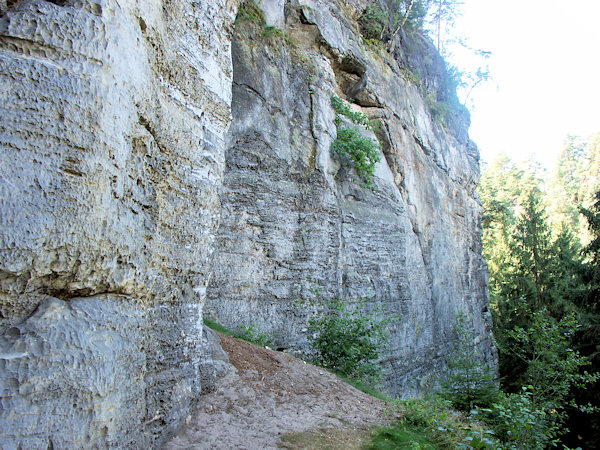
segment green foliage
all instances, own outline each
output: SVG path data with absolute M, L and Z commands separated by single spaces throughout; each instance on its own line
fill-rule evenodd
M 394 426 L 384 427 L 376 431 L 372 437 L 372 441 L 368 448 L 372 450 L 418 449 L 429 450 L 438 448 L 437 443 L 433 440 L 431 435 L 427 430 L 423 430 L 418 427 L 400 423 Z
M 240 6 L 236 20 L 236 25 L 238 30 L 250 31 L 255 32 L 260 32 L 260 36 L 268 43 L 284 43 L 291 47 L 296 48 L 297 44 L 288 34 L 279 28 L 271 25 L 267 25 L 263 12 L 254 0 L 244 0 Z
M 369 40 L 381 40 L 387 23 L 387 15 L 380 6 L 379 4 L 367 6 L 359 17 L 358 22 L 362 36 Z
M 342 115 L 348 118 L 354 123 L 363 126 L 369 130 L 373 130 L 373 126 L 372 123 L 364 113 L 357 111 L 353 111 L 348 103 L 336 96 L 334 94 L 331 99 L 331 103 L 333 108 L 338 116 L 336 119 L 336 125 L 340 125 L 341 120 L 338 115 Z
M 231 336 L 235 336 L 233 335 L 235 334 L 228 329 L 215 321 L 207 318 L 203 318 L 203 322 L 206 326 L 215 331 L 217 331 L 223 334 Z
M 272 345 L 273 339 L 268 333 L 260 331 L 258 328 L 252 325 L 240 325 L 234 334 L 234 337 L 247 341 L 259 346 L 264 347 Z
M 571 347 L 571 340 L 578 327 L 578 323 L 573 313 L 567 315 L 558 321 L 552 318 L 546 310 L 542 310 L 533 314 L 533 321 L 529 328 L 516 327 L 509 334 L 515 344 L 507 350 L 527 363 L 526 379 L 535 404 L 547 409 L 561 411 L 568 402 L 572 386 L 581 387 L 598 379 L 598 375 L 580 370 L 585 366 L 589 365 L 589 361 Z
M 343 381 L 351 385 L 362 392 L 385 401 L 390 401 L 390 398 L 377 389 L 356 378 L 350 377 L 340 373 L 341 372 L 333 372 Z
M 580 335 L 578 336 L 580 344 L 585 350 L 585 353 L 592 356 L 594 364 L 600 369 L 600 190 L 595 195 L 595 202 L 591 208 L 581 208 L 581 212 L 587 221 L 591 236 L 590 240 L 582 252 L 586 259 L 583 266 L 583 279 L 587 288 L 587 293 L 581 305 L 585 312 Z
M 252 0 L 244 0 L 240 6 L 237 17 L 236 18 L 236 22 L 250 22 L 261 26 L 265 26 L 266 21 L 263 13 L 259 6 Z
M 525 377 L 526 385 L 519 392 L 501 396 L 500 401 L 489 410 L 488 420 L 495 430 L 499 438 L 508 443 L 510 448 L 544 448 L 548 445 L 557 443 L 560 436 L 564 431 L 565 407 L 572 406 L 572 388 L 584 386 L 597 380 L 599 374 L 591 374 L 581 369 L 590 363 L 575 350 L 571 348 L 571 339 L 578 325 L 573 313 L 558 321 L 554 320 L 545 310 L 533 314 L 533 322 L 528 329 L 517 327 L 509 332 L 514 344 L 509 350 L 525 363 L 526 369 Z
M 545 449 L 550 443 L 556 443 L 556 437 L 560 428 L 555 421 L 551 420 L 552 413 L 549 417 L 546 410 L 538 408 L 533 402 L 531 392 L 524 388 L 522 393 L 502 394 L 498 402 L 490 410 L 484 411 L 488 413 L 487 420 L 492 425 L 499 440 L 504 443 L 504 447 L 510 449 Z
M 343 157 L 348 157 L 356 170 L 358 175 L 363 179 L 366 187 L 373 188 L 372 177 L 375 171 L 375 164 L 381 160 L 378 143 L 372 139 L 366 138 L 356 129 L 341 126 L 342 120 L 340 116 L 344 116 L 350 119 L 353 123 L 364 127 L 369 130 L 373 130 L 373 125 L 364 113 L 353 111 L 347 103 L 335 95 L 331 98 L 332 106 L 336 112 L 337 137 L 332 144 L 331 151 Z
M 274 26 L 264 25 L 262 33 L 263 37 L 270 39 L 276 39 L 280 40 L 284 42 L 288 45 L 292 47 L 296 47 L 297 45 L 295 41 L 286 33 L 282 30 Z
M 356 378 L 368 384 L 375 384 L 381 376 L 381 368 L 379 361 L 388 334 L 386 328 L 392 318 L 382 316 L 379 311 L 369 312 L 351 305 L 338 299 L 326 301 L 325 309 L 318 315 L 309 321 L 309 329 L 313 334 L 309 339 L 314 352 L 314 359 L 317 364 L 330 369 L 343 375 Z
M 560 159 L 558 176 L 545 184 L 536 165 L 520 166 L 512 164 L 505 156 L 499 159 L 482 175 L 480 192 L 484 207 L 484 252 L 490 272 L 490 297 L 494 322 L 494 331 L 499 351 L 499 369 L 507 395 L 496 404 L 496 416 L 503 418 L 503 425 L 496 424 L 498 433 L 515 444 L 535 448 L 536 442 L 543 446 L 559 438 L 567 423 L 570 429 L 594 422 L 578 411 L 592 409 L 574 404 L 600 403 L 598 389 L 584 389 L 580 385 L 597 381 L 597 377 L 585 373 L 586 355 L 591 358 L 593 372 L 600 370 L 599 352 L 600 348 L 600 311 L 598 307 L 598 290 L 594 291 L 594 256 L 584 251 L 585 261 L 579 251 L 582 238 L 581 228 L 573 215 L 575 201 L 587 201 L 590 186 L 597 183 L 600 165 L 594 166 L 596 147 L 584 147 L 572 139 Z M 577 429 L 591 443 L 590 431 L 592 426 Z M 583 208 L 584 216 L 593 221 L 595 213 L 589 208 Z M 596 430 L 596 442 L 600 443 L 600 430 Z M 524 434 L 519 434 L 516 429 L 525 429 Z M 591 227 L 590 235 L 598 235 Z M 589 176 L 588 169 L 596 167 Z M 600 202 L 596 213 L 600 213 Z
M 358 19 L 359 28 L 362 35 L 366 40 L 389 42 L 393 40 L 400 30 L 406 28 L 422 31 L 427 12 L 428 0 L 395 0 L 389 3 L 389 8 L 385 11 L 379 3 L 374 3 L 367 6 L 362 12 Z
M 382 437 L 384 446 L 378 448 L 421 448 L 407 446 L 406 439 L 413 437 L 412 441 L 420 445 L 422 442 L 433 446 L 423 448 L 456 449 L 462 448 L 466 449 L 497 448 L 497 444 L 492 431 L 481 425 L 477 420 L 479 412 L 473 411 L 467 416 L 452 409 L 450 403 L 438 397 L 432 398 L 404 400 L 397 400 L 394 405 L 395 409 L 403 418 L 391 427 L 397 432 L 390 432 L 388 428 L 381 429 L 382 434 L 376 433 L 374 438 Z M 393 447 L 394 442 L 398 447 Z M 406 432 L 412 433 L 407 436 Z M 380 443 L 382 439 L 377 439 Z
M 425 96 L 426 102 L 431 112 L 433 117 L 439 120 L 445 124 L 446 122 L 445 117 L 450 113 L 451 109 L 450 105 L 446 102 L 437 100 L 435 94 L 428 92 Z
M 575 234 L 581 245 L 585 246 L 591 237 L 587 229 L 587 222 L 580 213 L 580 208 L 589 209 L 594 201 L 594 193 L 600 189 L 600 134 L 596 134 L 585 139 L 574 136 L 569 137 L 558 160 L 556 168 L 548 184 L 548 189 L 553 200 L 548 206 L 553 225 L 558 228 L 562 226 L 570 228 Z
M 247 341 L 256 345 L 263 347 L 271 345 L 274 338 L 267 333 L 261 331 L 256 327 L 252 325 L 242 325 L 238 326 L 235 332 L 232 331 L 213 320 L 207 318 L 203 318 L 204 324 L 208 327 L 223 334 Z
M 418 86 L 422 85 L 422 76 L 418 68 L 410 69 L 404 68 L 400 68 L 400 70 L 404 78 Z
M 351 128 L 344 128 L 340 127 L 337 132 L 337 136 L 331 147 L 332 151 L 341 156 L 348 156 L 352 162 L 358 174 L 364 181 L 366 187 L 373 188 L 372 176 L 375 171 L 375 164 L 381 160 L 378 143 L 371 139 L 362 137 L 360 132 Z
M 495 370 L 483 361 L 475 339 L 473 328 L 468 326 L 466 314 L 458 314 L 455 329 L 456 337 L 454 343 L 454 349 L 448 361 L 448 371 L 441 383 L 442 389 L 440 393 L 441 397 L 449 401 L 455 409 L 465 411 L 470 411 L 477 407 L 490 407 L 498 398 L 499 392 L 495 377 Z
M 590 241 L 583 250 L 583 254 L 589 257 L 589 263 L 597 268 L 600 264 L 600 191 L 597 191 L 594 195 L 594 199 L 595 201 L 591 208 L 580 208 L 580 212 L 585 218 L 588 224 L 588 227 L 592 234 L 592 236 Z
M 580 306 L 583 311 L 581 315 L 581 326 L 575 338 L 576 343 L 581 352 L 589 357 L 594 371 L 600 371 L 600 190 L 594 196 L 595 203 L 589 208 L 581 208 L 581 212 L 587 222 L 590 234 L 589 241 L 582 252 L 585 257 L 583 268 L 583 278 L 587 291 Z M 579 430 L 585 430 L 587 434 L 594 436 L 587 439 L 587 443 L 590 448 L 600 448 L 600 410 L 586 416 L 578 414 L 573 420 L 580 426 Z M 600 406 L 600 382 L 596 381 L 595 385 L 587 389 L 578 391 L 576 398 L 577 403 L 591 403 Z
M 524 378 L 526 367 L 524 362 L 511 353 L 504 350 L 514 344 L 509 334 L 514 327 L 530 327 L 533 313 L 545 308 L 556 318 L 577 310 L 577 304 L 584 293 L 577 247 L 573 237 L 566 229 L 552 230 L 546 211 L 541 178 L 536 166 L 520 167 L 514 165 L 504 156 L 497 160 L 482 177 L 480 188 L 481 197 L 484 204 L 484 253 L 490 272 L 490 300 L 495 325 L 494 332 L 500 351 L 500 372 L 509 391 L 518 392 L 525 383 Z
M 421 83 L 421 88 L 423 92 L 426 103 L 428 106 L 433 118 L 439 120 L 443 125 L 447 126 L 452 123 L 454 117 L 461 114 L 465 109 L 458 97 L 457 92 L 458 88 L 464 85 L 469 74 L 459 70 L 458 68 L 445 62 L 445 68 L 446 72 L 444 76 L 440 77 L 436 91 L 427 91 L 425 87 Z

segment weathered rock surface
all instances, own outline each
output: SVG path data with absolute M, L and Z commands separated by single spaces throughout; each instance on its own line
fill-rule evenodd
M 397 46 L 396 57 L 365 47 L 348 10 L 342 10 L 337 3 L 299 0 L 287 3 L 285 16 L 287 40 L 280 36 L 265 36 L 259 25 L 240 21 L 233 39 L 233 120 L 228 134 L 220 227 L 205 312 L 228 326 L 252 325 L 277 337 L 277 346 L 302 350 L 306 347 L 308 318 L 314 309 L 299 300 L 317 301 L 315 289 L 325 298 L 340 297 L 350 301 L 368 297 L 367 307 L 381 306 L 388 314 L 402 314 L 394 326 L 385 361 L 387 389 L 394 395 L 410 395 L 420 390 L 451 350 L 455 313 L 462 311 L 471 316 L 485 356 L 492 360 L 486 281 L 487 270 L 481 255 L 480 205 L 475 189 L 479 174 L 477 149 L 467 136 L 467 123 L 458 116 L 447 127 L 432 115 L 420 89 L 405 74 L 410 60 L 420 60 L 423 80 L 434 93 L 443 83 L 443 64 L 427 44 L 405 36 Z M 356 107 L 379 122 L 378 136 L 383 146 L 384 159 L 376 167 L 376 191 L 365 189 L 354 171 L 329 150 L 336 133 L 331 95 L 354 99 Z
M 226 325 L 252 324 L 277 335 L 279 346 L 304 349 L 309 309 L 296 300 L 314 300 L 317 287 L 323 297 L 370 298 L 370 303 L 403 316 L 395 325 L 385 364 L 390 393 L 406 395 L 417 391 L 447 354 L 455 310 L 469 311 L 485 357 L 492 358 L 485 265 L 481 256 L 480 205 L 474 190 L 479 174 L 476 147 L 468 140 L 467 127 L 459 113 L 446 127 L 434 119 L 421 90 L 405 74 L 416 63 L 431 91 L 440 90 L 440 60 L 420 58 L 425 42 L 403 35 L 392 56 L 367 49 L 353 20 L 365 1 L 352 0 L 342 10 L 337 1 L 262 0 L 266 22 L 284 32 L 247 22 L 233 24 L 240 1 L 24 0 L 0 3 L 0 303 L 0 447 L 10 448 L 140 447 L 156 445 L 188 415 L 196 397 L 226 371 L 227 363 L 213 336 L 202 330 L 203 307 Z M 377 133 L 385 156 L 377 166 L 375 191 L 363 189 L 352 168 L 329 152 L 337 132 L 330 100 L 334 92 L 382 123 Z
M 0 447 L 20 446 L 24 448 L 116 446 L 147 448 L 186 417 L 202 388 L 200 380 L 207 375 L 202 335 L 202 306 L 209 277 L 213 237 L 218 222 L 225 135 L 230 119 L 232 74 L 229 40 L 237 2 L 227 0 L 154 2 L 127 0 L 51 1 L 31 0 L 13 3 L 0 19 L 0 174 L 0 317 L 3 337 L 0 346 L 0 380 L 2 384 L 0 418 Z

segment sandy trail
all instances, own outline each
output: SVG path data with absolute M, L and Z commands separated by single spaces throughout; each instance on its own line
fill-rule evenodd
M 231 365 L 229 372 L 218 384 L 215 391 L 202 396 L 195 413 L 180 430 L 178 434 L 165 445 L 165 449 L 261 449 L 282 447 L 293 448 L 306 448 L 306 443 L 294 444 L 295 439 L 280 440 L 287 433 L 311 432 L 307 434 L 316 446 L 320 436 L 329 439 L 327 446 L 350 448 L 357 439 L 357 434 L 368 435 L 368 430 L 393 420 L 386 402 L 363 393 L 323 369 L 306 363 L 287 354 L 259 347 L 241 340 L 220 334 L 222 348 L 228 353 Z

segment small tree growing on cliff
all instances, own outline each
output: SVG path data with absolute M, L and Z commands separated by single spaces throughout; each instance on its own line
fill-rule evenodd
M 428 0 L 395 0 L 390 6 L 389 12 L 385 11 L 377 2 L 367 6 L 359 18 L 359 22 L 363 36 L 367 39 L 376 40 L 384 42 L 393 42 L 396 35 L 404 28 L 409 27 L 420 29 L 423 27 L 425 16 L 426 18 Z
M 369 138 L 363 137 L 360 131 L 356 128 L 342 125 L 342 116 L 347 117 L 351 122 L 368 130 L 373 131 L 373 124 L 364 113 L 354 111 L 350 108 L 349 104 L 337 96 L 333 95 L 331 99 L 332 106 L 336 113 L 337 136 L 331 146 L 331 151 L 342 157 L 347 157 L 356 170 L 357 174 L 365 181 L 364 186 L 374 189 L 375 185 L 373 184 L 372 177 L 375 171 L 375 164 L 381 160 L 379 142 Z

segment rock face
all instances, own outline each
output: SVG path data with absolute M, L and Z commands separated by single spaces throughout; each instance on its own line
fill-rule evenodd
M 276 337 L 276 346 L 303 351 L 306 347 L 308 319 L 314 308 L 306 306 L 306 301 L 318 303 L 319 298 L 367 299 L 367 308 L 376 307 L 402 317 L 394 323 L 384 365 L 386 386 L 392 395 L 414 395 L 444 361 L 451 347 L 456 312 L 464 312 L 471 317 L 485 356 L 492 360 L 487 290 L 487 269 L 481 255 L 481 209 L 475 189 L 479 174 L 477 149 L 467 136 L 468 120 L 459 111 L 442 122 L 432 111 L 409 71 L 421 72 L 422 82 L 439 99 L 446 76 L 443 62 L 427 42 L 403 35 L 393 55 L 364 45 L 351 12 L 340 8 L 336 2 L 294 1 L 281 8 L 280 19 L 271 11 L 265 18 L 279 24 L 285 18 L 285 34 L 267 34 L 262 24 L 238 20 L 233 40 L 233 119 L 227 138 L 221 219 L 205 313 L 232 328 L 251 325 Z M 332 94 L 355 101 L 353 106 L 377 122 L 376 134 L 382 144 L 383 158 L 376 168 L 376 190 L 364 189 L 353 168 L 329 151 L 336 134 L 335 114 L 331 105 Z M 363 4 L 347 2 L 361 12 Z
M 402 35 L 392 55 L 363 44 L 354 19 L 366 2 L 354 0 L 341 9 L 337 1 L 262 0 L 266 23 L 238 16 L 239 1 L 25 0 L 0 2 L 0 176 L 0 446 L 29 448 L 66 447 L 146 447 L 159 444 L 188 414 L 198 394 L 222 374 L 226 363 L 213 337 L 202 330 L 203 309 L 230 327 L 251 324 L 277 336 L 278 346 L 302 349 L 306 344 L 306 325 L 310 312 L 296 300 L 315 300 L 316 289 L 322 297 L 363 298 L 401 316 L 394 326 L 386 360 L 386 384 L 392 394 L 409 395 L 417 391 L 448 353 L 455 311 L 469 311 L 484 357 L 493 359 L 486 288 L 487 272 L 481 254 L 480 205 L 474 190 L 479 176 L 477 150 L 468 138 L 465 120 L 456 114 L 444 125 L 437 119 L 408 70 L 418 64 L 426 88 L 441 93 L 440 63 L 422 41 Z M 374 191 L 362 188 L 352 167 L 329 152 L 336 133 L 331 95 L 355 100 L 355 107 L 381 122 L 377 132 L 384 156 L 377 166 Z
M 127 0 L 17 1 L 0 19 L 0 170 L 3 182 L 0 186 L 0 299 L 2 335 L 0 343 L 0 383 L 2 390 L 0 417 L 0 447 L 67 448 L 110 446 L 148 448 L 185 418 L 202 387 L 200 383 L 208 357 L 203 355 L 202 312 L 219 210 L 226 133 L 230 120 L 232 77 L 230 39 L 237 3 L 228 0 L 155 2 Z

